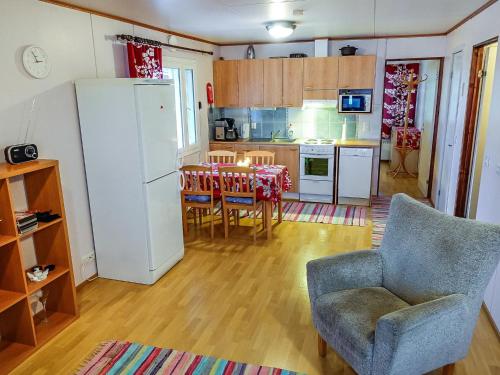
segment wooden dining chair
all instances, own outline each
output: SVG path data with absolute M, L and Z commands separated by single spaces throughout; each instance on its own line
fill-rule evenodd
M 206 161 L 210 163 L 236 163 L 237 152 L 233 152 L 224 150 L 216 150 L 214 151 L 208 151 L 206 154 Z
M 236 210 L 236 217 L 239 217 L 239 210 L 253 211 L 253 238 L 256 242 L 257 230 L 257 224 L 256 220 L 258 207 L 263 211 L 263 201 L 257 200 L 256 173 L 255 168 L 243 167 L 219 167 L 220 190 L 221 191 L 223 216 L 225 236 L 228 240 L 229 224 L 229 215 L 230 211 Z M 265 226 L 264 219 L 262 224 Z
M 200 226 L 202 223 L 203 212 L 209 211 L 210 216 L 210 222 L 211 238 L 214 239 L 214 209 L 215 205 L 220 199 L 220 191 L 214 194 L 213 185 L 213 173 L 211 167 L 196 165 L 187 165 L 180 168 L 181 175 L 181 196 L 182 212 L 183 228 L 184 234 L 188 234 L 188 226 L 187 213 L 189 208 L 193 209 L 194 217 L 194 222 L 196 225 L 196 211 L 199 210 L 198 215 Z
M 273 165 L 274 163 L 275 154 L 274 152 L 266 151 L 249 151 L 244 153 L 244 157 L 245 161 L 248 157 L 250 164 Z

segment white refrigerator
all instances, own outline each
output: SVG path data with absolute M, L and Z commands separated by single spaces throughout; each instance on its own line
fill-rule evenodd
M 99 277 L 146 284 L 153 284 L 183 257 L 184 251 L 179 183 L 174 84 L 169 80 L 120 79 L 89 79 L 76 81 L 76 87 L 81 134 L 98 272 Z

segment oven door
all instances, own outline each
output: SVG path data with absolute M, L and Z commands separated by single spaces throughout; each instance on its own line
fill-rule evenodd
M 339 112 L 344 113 L 367 113 L 371 111 L 371 100 L 369 95 L 339 95 Z
M 304 154 L 300 154 L 300 176 L 301 180 L 312 180 L 333 181 L 334 159 L 333 155 Z

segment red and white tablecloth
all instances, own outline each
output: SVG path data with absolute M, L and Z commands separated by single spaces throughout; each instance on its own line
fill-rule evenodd
M 281 199 L 281 193 L 290 190 L 291 186 L 291 181 L 287 167 L 283 165 L 250 165 L 256 169 L 257 199 L 261 200 L 277 202 Z M 236 164 L 230 163 L 202 163 L 203 166 L 211 166 L 213 173 L 214 195 L 219 195 L 215 193 L 220 193 L 219 171 L 219 167 L 229 166 L 236 166 Z

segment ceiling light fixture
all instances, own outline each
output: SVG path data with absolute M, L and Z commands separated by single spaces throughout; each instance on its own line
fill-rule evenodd
M 270 35 L 275 38 L 284 38 L 290 36 L 293 32 L 296 27 L 295 23 L 291 21 L 272 21 L 274 22 L 267 23 L 265 26 Z

